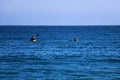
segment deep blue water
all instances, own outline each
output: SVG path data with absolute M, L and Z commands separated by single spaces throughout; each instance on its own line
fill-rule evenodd
M 0 80 L 120 80 L 120 26 L 0 26 Z M 37 42 L 35 43 L 30 42 L 29 40 L 32 36 L 37 34 L 40 34 L 37 38 Z M 73 39 L 75 36 L 78 40 L 78 42 L 74 42 Z

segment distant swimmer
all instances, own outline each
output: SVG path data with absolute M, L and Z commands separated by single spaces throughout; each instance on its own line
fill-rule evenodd
M 79 40 L 76 38 L 74 38 L 74 42 L 77 42 Z

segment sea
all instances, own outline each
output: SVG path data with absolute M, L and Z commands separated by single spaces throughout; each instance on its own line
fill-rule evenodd
M 120 26 L 113 26 L 115 25 L 107 26 L 55 26 L 28 26 L 30 25 L 24 26 L 18 26 L 13 25 L 15 26 L 0 26 L 0 80 L 120 80 Z M 36 36 L 36 42 L 31 42 L 30 39 L 32 36 Z M 78 39 L 76 40 L 78 41 L 74 41 L 74 38 Z

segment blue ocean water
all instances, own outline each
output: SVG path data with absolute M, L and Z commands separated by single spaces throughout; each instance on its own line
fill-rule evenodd
M 120 26 L 0 26 L 0 80 L 120 80 Z M 34 43 L 29 41 L 30 37 L 39 34 L 37 38 L 37 42 Z M 74 37 L 78 38 L 78 42 L 73 41 Z

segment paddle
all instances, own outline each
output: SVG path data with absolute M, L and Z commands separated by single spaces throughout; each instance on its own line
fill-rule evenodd
M 38 37 L 40 35 L 38 34 L 35 36 Z

